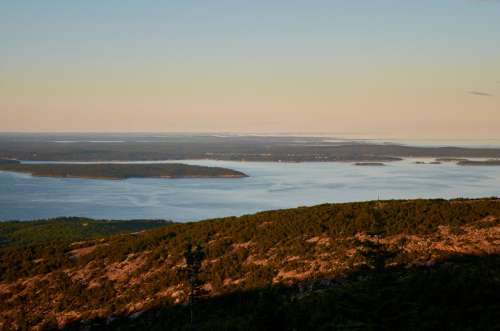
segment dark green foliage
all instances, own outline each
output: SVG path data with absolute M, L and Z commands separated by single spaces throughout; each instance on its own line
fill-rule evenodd
M 193 325 L 194 319 L 193 305 L 196 303 L 203 293 L 202 292 L 202 288 L 203 282 L 201 278 L 201 271 L 202 263 L 206 256 L 206 255 L 203 249 L 199 243 L 193 250 L 193 245 L 191 240 L 189 240 L 186 246 L 184 254 L 186 265 L 181 271 L 187 283 L 189 292 L 188 297 L 188 303 L 190 310 L 190 324 Z
M 0 164 L 19 164 L 20 162 L 20 161 L 13 159 L 4 159 L 0 158 Z
M 377 239 L 373 239 L 369 240 L 364 240 L 358 243 L 359 247 L 358 254 L 363 257 L 367 266 L 372 269 L 376 271 L 380 272 L 384 270 L 389 259 L 396 256 L 396 252 L 392 252 L 385 244 L 381 244 Z
M 74 241 L 107 236 L 115 234 L 133 232 L 160 227 L 171 224 L 173 222 L 160 220 L 133 220 L 127 221 L 97 220 L 75 217 L 67 217 L 44 220 L 30 221 L 6 221 L 0 222 L 0 245 L 28 245 L 46 243 L 57 241 Z
M 478 161 L 474 160 L 461 160 L 457 162 L 458 165 L 467 166 L 500 166 L 500 160 L 495 159 L 491 159 L 491 160 Z
M 128 326 L 144 330 L 187 329 L 189 309 L 182 305 L 175 305 L 172 297 L 155 298 L 156 294 L 184 282 L 185 278 L 176 271 L 183 264 L 187 241 L 203 242 L 207 261 L 201 269 L 200 280 L 211 284 L 218 298 L 204 298 L 195 304 L 197 330 L 227 330 L 282 329 L 287 330 L 356 329 L 418 329 L 422 324 L 424 329 L 466 329 L 477 324 L 488 330 L 487 323 L 495 321 L 498 304 L 491 299 L 498 296 L 498 258 L 486 257 L 446 261 L 433 268 L 409 268 L 392 267 L 395 260 L 399 266 L 411 265 L 421 257 L 398 253 L 392 259 L 392 251 L 377 241 L 377 236 L 410 235 L 433 236 L 441 225 L 446 225 L 458 233 L 461 226 L 468 225 L 486 227 L 497 226 L 500 218 L 500 199 L 450 200 L 375 201 L 359 203 L 327 204 L 184 224 L 174 224 L 136 234 L 123 234 L 76 244 L 64 242 L 17 247 L 0 248 L 0 281 L 7 282 L 39 275 L 40 284 L 35 289 L 24 289 L 24 282 L 18 282 L 14 293 L 24 293 L 14 301 L 8 294 L 0 294 L 0 309 L 5 311 L 14 307 L 45 307 L 45 312 L 60 309 L 81 311 L 95 319 L 95 311 L 127 315 L 127 304 L 150 298 L 140 309 L 145 315 L 135 319 L 124 317 L 129 324 L 115 324 L 126 330 Z M 342 272 L 348 274 L 345 279 L 340 273 L 322 274 L 313 270 L 310 281 L 321 281 L 321 277 L 329 277 L 328 285 L 319 291 L 272 287 L 273 280 L 284 267 L 303 272 L 304 260 L 317 258 L 323 253 L 330 253 L 348 268 L 350 259 L 344 252 L 356 246 L 353 236 L 362 233 L 372 240 L 360 246 L 364 262 L 371 268 L 353 267 Z M 142 263 L 132 276 L 151 272 L 151 276 L 142 282 L 127 282 L 120 284 L 107 278 L 105 271 L 107 266 L 131 263 L 138 255 Z M 66 278 L 61 274 L 83 270 L 90 279 L 99 283 L 98 287 L 92 288 L 78 277 Z M 331 245 L 327 247 L 311 243 L 308 238 L 327 237 Z M 73 249 L 93 247 L 87 254 L 77 257 L 71 254 Z M 247 263 L 250 257 L 268 258 L 264 264 Z M 281 263 L 292 255 L 300 256 L 286 265 Z M 34 325 L 37 321 L 29 320 L 27 325 Z M 311 284 L 306 282 L 302 287 L 308 289 Z M 450 319 L 442 322 L 440 315 Z M 52 307 L 46 302 L 57 302 Z
M 195 177 L 247 177 L 243 173 L 229 169 L 222 168 L 191 165 L 173 163 L 157 164 L 115 164 L 109 163 L 87 164 L 30 164 L 0 163 L 0 171 L 8 171 L 29 173 L 35 176 L 66 177 L 92 178 L 99 179 L 123 179 L 137 177 L 159 177 L 172 178 Z
M 162 262 L 158 258 L 158 254 L 163 254 L 165 247 L 175 260 L 183 256 L 185 242 L 190 238 L 197 241 L 205 241 L 215 235 L 219 238 L 208 251 L 209 257 L 221 256 L 232 242 L 252 242 L 254 251 L 263 254 L 275 246 L 282 247 L 281 253 L 289 255 L 300 254 L 314 254 L 313 245 L 298 239 L 305 234 L 311 237 L 327 234 L 332 240 L 349 238 L 358 233 L 373 231 L 382 227 L 386 235 L 405 234 L 431 234 L 437 231 L 439 225 L 458 226 L 477 221 L 489 216 L 500 218 L 500 200 L 492 198 L 476 200 L 424 200 L 368 202 L 337 204 L 328 204 L 284 210 L 268 211 L 240 217 L 233 217 L 183 224 L 173 224 L 166 227 L 147 231 L 138 235 L 124 235 L 107 238 L 106 242 L 113 247 L 99 246 L 95 251 L 77 260 L 72 259 L 66 252 L 74 248 L 65 243 L 44 245 L 21 248 L 0 249 L 0 279 L 33 275 L 50 271 L 62 267 L 68 267 L 77 264 L 83 265 L 93 260 L 106 259 L 110 262 L 124 260 L 128 254 L 148 250 L 155 252 L 157 258 L 148 260 L 149 265 Z M 227 277 L 241 275 L 247 271 L 238 262 L 242 259 L 233 253 L 223 255 L 220 263 L 213 267 Z M 23 222 L 11 223 L 22 228 Z M 33 262 L 42 259 L 38 264 Z M 93 245 L 89 242 L 84 245 Z

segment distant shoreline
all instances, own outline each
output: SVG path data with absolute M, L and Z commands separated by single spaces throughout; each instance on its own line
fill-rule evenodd
M 457 162 L 458 165 L 463 166 L 500 166 L 500 160 L 492 160 L 494 159 L 490 160 L 477 161 L 471 160 L 462 160 Z
M 439 146 L 414 146 L 401 144 L 363 141 L 333 140 L 311 137 L 274 137 L 234 136 L 227 138 L 203 135 L 194 136 L 173 135 L 160 138 L 151 137 L 144 141 L 129 141 L 125 144 L 111 142 L 108 137 L 97 135 L 70 143 L 57 143 L 52 141 L 57 137 L 40 135 L 0 135 L 0 159 L 14 159 L 36 161 L 65 161 L 69 162 L 90 161 L 120 161 L 205 160 L 255 162 L 259 161 L 274 162 L 368 162 L 383 163 L 401 160 L 407 158 L 432 158 L 455 159 L 485 158 L 490 159 L 500 158 L 500 148 Z M 82 139 L 77 135 L 70 135 L 67 139 Z M 126 140 L 126 136 L 117 135 L 115 139 Z M 88 141 L 101 141 L 98 144 Z

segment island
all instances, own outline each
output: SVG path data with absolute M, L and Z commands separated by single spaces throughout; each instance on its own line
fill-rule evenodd
M 4 159 L 0 158 L 0 164 L 17 164 L 21 163 L 20 161 L 13 159 Z
M 359 163 L 355 163 L 354 165 L 359 166 L 385 166 L 385 164 L 384 163 L 376 162 L 357 162 Z
M 467 160 L 458 161 L 457 164 L 463 166 L 500 166 L 500 160 L 490 159 L 492 160 L 483 160 L 479 161 Z
M 415 161 L 414 164 L 425 165 L 427 164 L 432 165 L 438 165 L 443 163 L 439 161 L 433 161 L 426 163 L 428 162 L 420 161 Z
M 18 163 L 0 163 L 0 171 L 8 171 L 13 172 L 28 173 L 33 176 L 42 177 L 80 178 L 93 179 L 112 179 L 143 178 L 238 178 L 249 177 L 245 174 L 235 170 L 225 168 L 191 165 L 176 163 L 154 164 L 122 164 L 106 163 L 84 164 L 66 163 L 68 164 L 52 164 L 46 163 L 40 164 L 28 163 L 30 164 Z

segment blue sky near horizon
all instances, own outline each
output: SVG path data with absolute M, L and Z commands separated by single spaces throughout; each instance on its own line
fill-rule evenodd
M 294 131 L 359 131 L 448 137 L 461 135 L 491 137 L 497 130 L 493 122 L 500 123 L 500 2 L 483 0 L 395 1 L 208 1 L 180 1 L 0 1 L 0 120 L 0 131 L 237 131 L 245 132 Z M 404 128 L 410 121 L 414 127 Z

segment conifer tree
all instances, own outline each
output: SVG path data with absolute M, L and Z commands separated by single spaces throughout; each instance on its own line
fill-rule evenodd
M 190 312 L 190 323 L 192 327 L 194 320 L 193 306 L 196 300 L 201 296 L 202 292 L 202 288 L 203 282 L 200 278 L 200 272 L 203 260 L 206 256 L 202 246 L 198 243 L 193 250 L 193 245 L 191 240 L 189 240 L 186 246 L 186 251 L 185 249 L 184 255 L 186 263 L 186 266 L 183 271 L 186 279 L 189 291 L 188 298 L 188 304 Z

